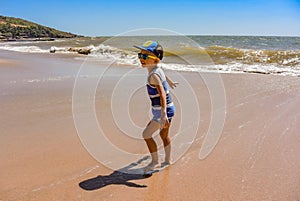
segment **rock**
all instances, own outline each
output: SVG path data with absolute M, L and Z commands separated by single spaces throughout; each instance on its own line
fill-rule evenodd
M 56 51 L 56 47 L 52 46 L 50 49 L 50 53 L 55 53 Z
M 68 49 L 68 51 L 73 52 L 78 52 L 76 53 L 87 55 L 91 53 L 91 48 L 80 48 L 72 47 Z
M 81 54 L 87 55 L 91 53 L 91 49 L 80 49 L 77 51 L 80 55 Z

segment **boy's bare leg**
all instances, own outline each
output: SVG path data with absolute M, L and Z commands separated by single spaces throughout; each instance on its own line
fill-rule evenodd
M 165 127 L 160 131 L 160 135 L 164 145 L 165 155 L 165 160 L 162 165 L 163 166 L 171 164 L 171 140 L 169 134 L 170 123 L 169 125 Z
M 157 147 L 156 143 L 152 137 L 153 133 L 159 129 L 160 128 L 160 124 L 158 122 L 151 120 L 148 124 L 143 132 L 143 137 L 146 143 L 148 148 L 151 155 L 152 160 L 150 164 L 148 165 L 146 169 L 149 170 L 151 170 L 155 168 L 155 167 L 158 163 L 158 158 Z

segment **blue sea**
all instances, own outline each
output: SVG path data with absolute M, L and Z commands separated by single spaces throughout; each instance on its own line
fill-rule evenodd
M 300 37 L 253 36 L 184 36 L 164 35 L 162 36 L 130 36 L 108 37 L 87 37 L 68 39 L 58 39 L 54 41 L 28 41 L 0 42 L 0 49 L 4 50 L 31 53 L 50 54 L 50 49 L 55 50 L 56 53 L 74 55 L 74 59 L 91 59 L 99 62 L 104 61 L 112 61 L 119 65 L 131 66 L 135 67 L 140 64 L 137 57 L 138 49 L 133 48 L 133 45 L 141 45 L 147 40 L 157 40 L 164 48 L 164 57 L 160 64 L 165 69 L 180 71 L 201 72 L 232 73 L 249 73 L 272 74 L 290 76 L 300 76 Z M 77 53 L 79 49 L 87 50 L 91 53 L 83 57 Z

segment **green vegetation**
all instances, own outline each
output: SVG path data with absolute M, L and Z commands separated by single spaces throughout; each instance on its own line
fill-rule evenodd
M 31 22 L 18 18 L 0 16 L 0 39 L 16 39 L 37 38 L 68 38 L 79 37 L 79 36 L 74 34 L 65 32 L 59 31 L 55 29 L 47 27 Z

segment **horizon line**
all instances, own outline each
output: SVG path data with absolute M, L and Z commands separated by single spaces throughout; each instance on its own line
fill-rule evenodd
M 252 34 L 242 34 L 238 35 L 234 34 L 181 34 L 184 36 L 215 36 L 232 37 L 300 37 L 300 35 L 274 35 Z M 114 35 L 103 35 L 93 36 L 78 34 L 84 37 L 88 37 L 92 38 L 99 37 L 117 37 L 115 36 L 122 37 L 139 37 L 156 36 L 177 36 L 176 34 L 172 34 L 156 35 L 123 35 L 123 36 L 118 34 Z

